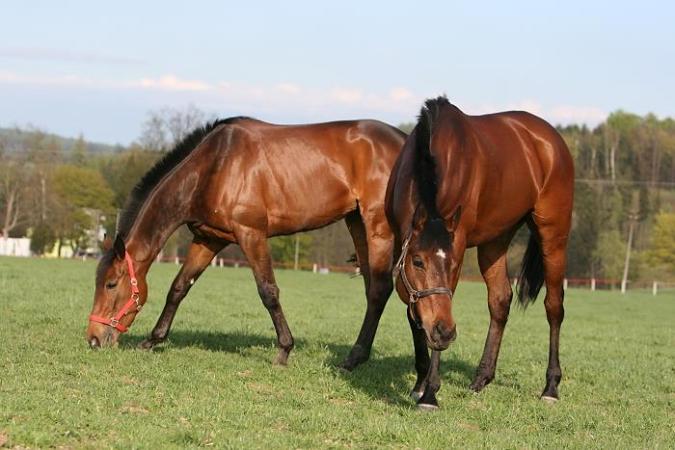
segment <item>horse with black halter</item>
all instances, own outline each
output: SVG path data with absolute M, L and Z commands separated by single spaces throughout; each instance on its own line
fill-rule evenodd
M 268 237 L 315 229 L 344 218 L 354 241 L 358 262 L 365 281 L 367 308 L 361 331 L 343 367 L 349 370 L 368 359 L 378 322 L 393 287 L 391 274 L 393 236 L 384 215 L 384 195 L 391 169 L 405 139 L 405 133 L 383 123 L 369 120 L 336 122 L 306 125 L 281 126 L 241 117 L 218 121 L 196 130 L 147 173 L 132 193 L 114 242 L 107 242 L 106 251 L 98 266 L 94 303 L 87 332 L 87 341 L 94 347 L 116 343 L 120 334 L 127 330 L 147 298 L 146 274 L 168 238 L 180 225 L 186 224 L 194 235 L 187 257 L 169 291 L 164 309 L 150 336 L 140 346 L 150 348 L 166 339 L 179 304 L 216 254 L 231 242 L 239 244 L 253 271 L 259 294 L 274 323 L 280 350 L 274 362 L 285 365 L 294 341 L 282 311 L 267 243 Z
M 398 274 L 396 288 L 402 300 L 408 304 L 409 319 L 414 341 L 418 378 L 412 393 L 421 408 L 437 408 L 435 394 L 440 387 L 439 368 L 441 351 L 447 348 L 457 335 L 451 307 L 466 248 L 477 246 L 480 270 L 487 285 L 490 324 L 483 354 L 471 387 L 475 392 L 483 389 L 494 377 L 498 354 L 513 295 L 506 266 L 506 252 L 515 233 L 524 222 L 532 230 L 518 282 L 518 298 L 523 307 L 535 300 L 542 285 L 546 284 L 545 308 L 550 328 L 549 360 L 542 399 L 557 400 L 561 372 L 558 355 L 560 326 L 563 320 L 563 283 L 566 260 L 566 247 L 571 224 L 574 176 L 573 162 L 567 146 L 554 128 L 542 119 L 524 112 L 507 112 L 478 116 L 467 116 L 443 96 L 425 103 L 416 126 L 406 141 L 392 172 L 387 190 L 386 213 L 396 239 L 396 248 L 401 250 L 395 270 Z M 432 348 L 431 360 L 426 347 Z

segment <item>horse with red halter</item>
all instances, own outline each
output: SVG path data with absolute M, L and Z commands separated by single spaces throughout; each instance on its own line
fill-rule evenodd
M 393 236 L 384 214 L 384 196 L 389 175 L 406 135 L 390 125 L 371 120 L 347 121 L 305 125 L 282 126 L 242 117 L 218 121 L 196 130 L 152 168 L 135 188 L 120 222 L 116 240 L 108 243 L 97 270 L 94 303 L 87 332 L 87 340 L 92 347 L 115 344 L 120 334 L 127 331 L 147 297 L 146 274 L 168 238 L 179 226 L 186 224 L 194 235 L 185 262 L 173 282 L 161 315 L 150 336 L 140 344 L 142 348 L 150 348 L 166 339 L 179 304 L 217 253 L 231 243 L 239 244 L 253 271 L 259 294 L 272 319 L 277 335 L 279 351 L 274 363 L 285 365 L 294 342 L 282 310 L 266 238 L 319 228 L 344 218 L 354 241 L 357 259 L 365 281 L 367 309 L 358 338 L 342 366 L 349 370 L 368 359 L 378 322 L 393 287 L 391 274 Z
M 488 289 L 490 324 L 482 357 L 470 389 L 479 392 L 494 378 L 498 354 L 512 299 L 512 292 L 506 265 L 506 253 L 513 236 L 524 222 L 531 232 L 518 283 L 518 300 L 523 307 L 535 300 L 542 285 L 546 284 L 545 308 L 550 328 L 549 359 L 542 399 L 556 401 L 561 373 L 558 355 L 560 326 L 563 320 L 563 283 L 566 260 L 566 246 L 571 225 L 574 177 L 573 161 L 564 140 L 551 125 L 534 115 L 516 111 L 477 116 L 466 115 L 444 97 L 425 102 L 416 127 L 406 141 L 392 172 L 387 189 L 386 214 L 395 236 L 395 247 L 401 251 L 395 268 L 397 293 L 407 303 L 416 356 L 417 381 L 411 394 L 423 409 L 437 409 L 436 393 L 440 387 L 439 367 L 441 351 L 447 348 L 457 335 L 451 307 L 466 248 L 477 246 L 479 267 Z M 431 360 L 426 347 L 432 348 Z

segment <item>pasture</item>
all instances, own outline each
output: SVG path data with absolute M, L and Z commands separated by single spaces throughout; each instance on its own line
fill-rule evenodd
M 435 413 L 419 413 L 407 395 L 414 382 L 412 344 L 403 304 L 393 295 L 383 317 L 370 361 L 349 374 L 336 369 L 355 339 L 365 308 L 362 280 L 341 274 L 317 275 L 303 272 L 277 271 L 282 304 L 297 343 L 286 368 L 273 367 L 275 330 L 259 298 L 249 269 L 209 268 L 187 297 L 177 315 L 170 341 L 150 353 L 134 349 L 154 326 L 177 266 L 156 264 L 149 274 L 150 292 L 149 302 L 117 349 L 90 351 L 83 336 L 92 300 L 95 262 L 0 258 L 0 447 L 145 448 L 213 447 L 218 448 L 495 448 L 675 448 L 675 294 L 632 293 L 567 291 L 566 316 L 561 335 L 561 401 L 551 406 L 537 399 L 543 387 L 548 345 L 548 328 L 543 307 L 543 294 L 525 313 L 514 306 L 506 331 L 495 381 L 478 395 L 467 390 L 482 350 L 489 320 L 483 284 L 460 282 L 454 305 L 459 337 L 442 359 L 441 410 Z

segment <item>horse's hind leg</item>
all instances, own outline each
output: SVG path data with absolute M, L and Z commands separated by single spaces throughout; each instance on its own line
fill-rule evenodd
M 215 255 L 228 244 L 224 243 L 225 242 L 205 240 L 196 237 L 191 244 L 185 261 L 179 272 L 173 282 L 169 291 L 164 308 L 150 336 L 139 344 L 139 348 L 148 349 L 166 340 L 172 323 L 180 303 L 187 294 L 193 284 L 207 267 Z
M 494 379 L 496 365 L 504 330 L 507 322 L 512 296 L 512 289 L 509 283 L 506 262 L 506 252 L 513 233 L 509 233 L 495 241 L 479 246 L 478 251 L 479 266 L 483 277 L 488 288 L 488 306 L 490 314 L 490 323 L 482 357 L 478 367 L 473 381 L 469 387 L 474 391 L 479 392 Z
M 270 314 L 276 331 L 279 350 L 278 354 L 274 361 L 275 365 L 286 365 L 288 356 L 294 345 L 294 341 L 279 302 L 279 290 L 274 275 L 265 233 L 255 229 L 243 227 L 235 231 L 236 238 L 252 269 L 260 298 Z
M 543 258 L 544 272 L 544 279 L 547 291 L 544 303 L 550 331 L 548 367 L 546 373 L 546 384 L 541 398 L 548 401 L 554 401 L 559 398 L 558 387 L 562 374 L 559 361 L 559 338 L 561 325 L 564 317 L 563 301 L 564 297 L 563 285 L 566 262 L 566 249 L 569 226 L 569 221 L 566 217 L 559 220 L 545 220 L 543 214 L 537 214 L 536 208 L 533 218 L 540 239 Z
M 391 263 L 392 239 L 388 239 L 380 232 L 373 232 L 369 238 L 361 215 L 357 210 L 349 214 L 345 219 L 355 245 L 359 266 L 364 279 L 367 301 L 367 307 L 364 319 L 357 339 L 348 356 L 340 366 L 344 369 L 350 371 L 360 364 L 368 360 L 380 318 L 393 288 L 393 284 L 391 276 Z

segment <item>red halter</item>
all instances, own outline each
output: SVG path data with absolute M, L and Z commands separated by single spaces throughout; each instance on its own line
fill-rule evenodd
M 109 318 L 98 316 L 93 314 L 89 316 L 89 320 L 95 322 L 104 324 L 112 327 L 123 333 L 128 331 L 128 327 L 119 322 L 123 317 L 129 313 L 132 307 L 136 306 L 136 312 L 138 312 L 142 309 L 142 305 L 140 303 L 140 298 L 138 284 L 130 255 L 125 251 L 125 260 L 127 264 L 132 294 L 129 299 L 119 311 L 117 314 Z

